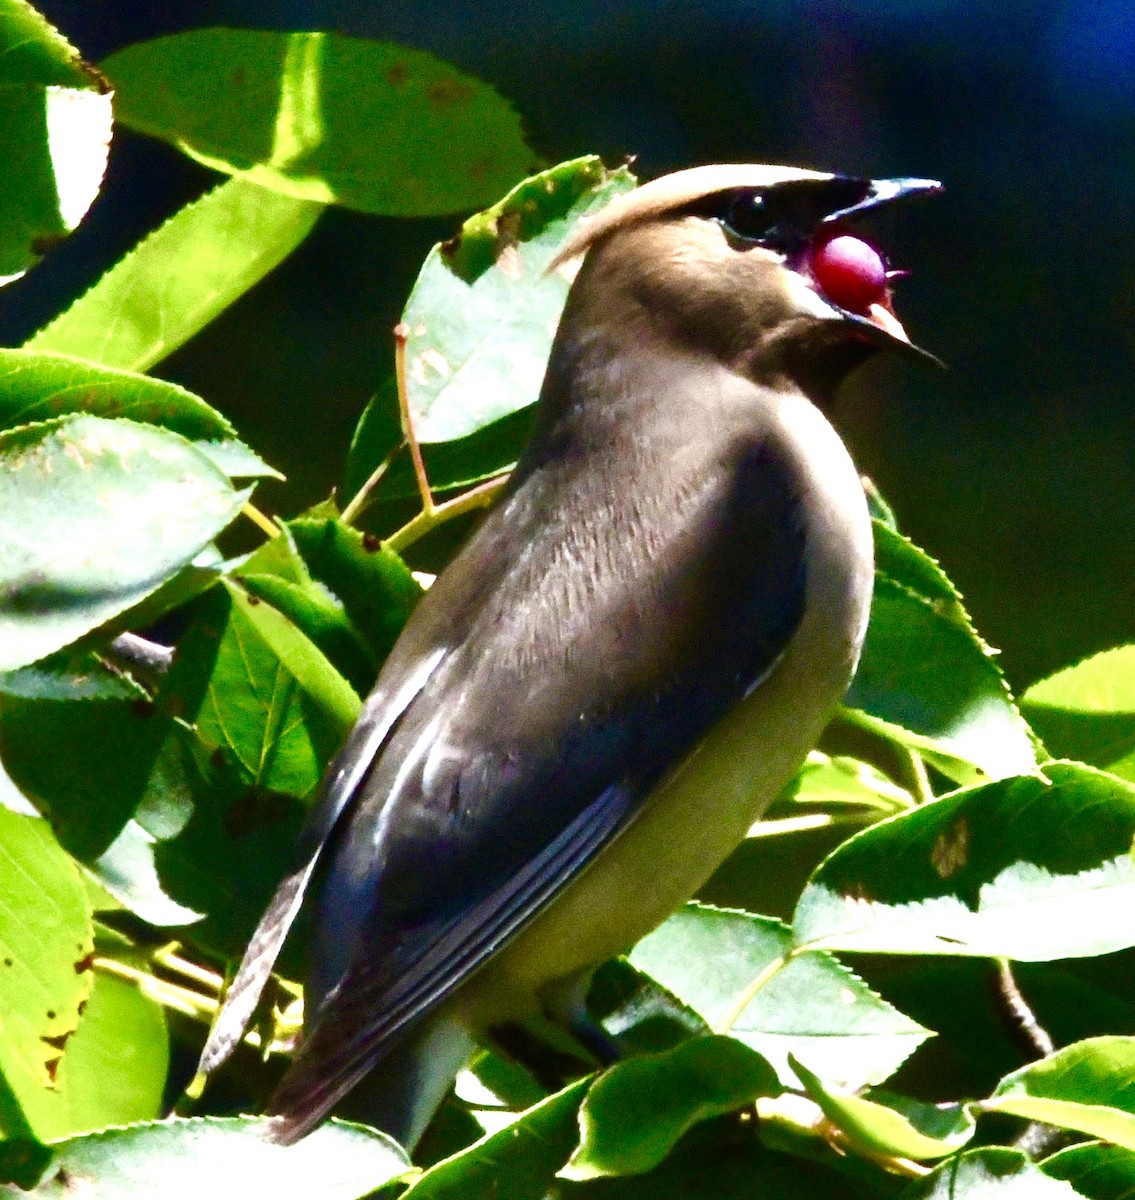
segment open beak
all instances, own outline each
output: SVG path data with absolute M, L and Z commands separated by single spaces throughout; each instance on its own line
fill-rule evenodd
M 911 178 L 867 180 L 865 194 L 853 204 L 827 215 L 820 226 L 842 225 L 868 211 L 907 197 L 939 193 L 944 186 L 937 180 Z M 938 358 L 913 344 L 891 306 L 889 288 L 881 301 L 870 304 L 863 313 L 840 308 L 847 318 L 871 330 L 874 337 L 881 333 L 892 343 L 896 343 L 919 358 L 944 366 Z

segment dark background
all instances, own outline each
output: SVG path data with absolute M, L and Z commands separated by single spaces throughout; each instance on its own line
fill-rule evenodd
M 901 284 L 896 307 L 913 337 L 950 365 L 945 374 L 907 363 L 873 363 L 849 385 L 836 418 L 858 460 L 896 507 L 902 527 L 943 562 L 1018 687 L 1093 650 L 1135 638 L 1135 440 L 1130 412 L 1135 342 L 1135 6 L 1128 0 L 1047 0 L 1006 6 L 975 0 L 628 2 L 495 4 L 184 2 L 41 0 L 39 6 L 93 62 L 128 42 L 208 24 L 331 30 L 399 41 L 433 52 L 494 83 L 522 114 L 533 148 L 547 163 L 595 151 L 613 163 L 633 153 L 643 177 L 712 160 L 785 162 L 862 174 L 932 176 L 946 181 L 946 195 L 886 214 L 872 231 L 912 277 Z M 158 370 L 221 407 L 250 443 L 291 477 L 288 486 L 262 492 L 264 505 L 293 513 L 334 484 L 358 413 L 390 365 L 390 331 L 429 244 L 451 232 L 458 221 L 387 221 L 331 210 L 298 254 Z M 35 271 L 0 294 L 0 343 L 17 344 L 175 208 L 215 178 L 163 145 L 117 133 L 106 188 L 81 231 Z

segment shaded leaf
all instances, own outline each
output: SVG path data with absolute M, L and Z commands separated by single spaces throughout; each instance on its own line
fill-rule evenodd
M 69 308 L 25 343 L 26 350 L 75 355 L 102 365 L 143 372 L 181 346 L 272 270 L 307 237 L 324 206 L 279 195 L 240 178 L 225 182 L 182 209 L 144 239 Z
M 342 601 L 324 585 L 313 579 L 297 550 L 290 530 L 286 526 L 282 535 L 269 540 L 232 573 L 251 595 L 266 601 L 286 616 L 328 659 L 358 693 L 365 694 L 373 684 L 379 663 L 351 622 Z
M 48 22 L 25 0 L 5 0 L 0 7 L 0 127 L 4 132 L 4 155 L 0 157 L 0 281 L 16 278 L 79 224 L 98 192 L 105 172 L 112 125 L 111 97 L 106 82 Z
M 60 1068 L 92 987 L 93 921 L 78 869 L 56 842 L 44 821 L 0 809 L 0 1010 L 3 1014 L 3 1036 L 0 1040 L 0 1071 L 19 1114 L 4 1114 L 4 1135 L 25 1135 L 29 1129 L 43 1140 L 56 1134 L 62 1109 Z
M 1066 1183 L 1048 1177 L 1020 1151 L 1001 1147 L 987 1147 L 966 1152 L 944 1164 L 925 1178 L 914 1183 L 901 1193 L 901 1200 L 1077 1200 L 1077 1193 Z
M 1056 756 L 1081 760 L 1135 782 L 1135 644 L 1100 653 L 1035 684 L 1022 697 L 1022 706 L 1028 719 L 1049 750 Z
M 462 438 L 535 402 L 542 382 L 555 329 L 569 288 L 569 271 L 544 274 L 543 270 L 579 220 L 635 185 L 625 167 L 609 173 L 597 158 L 584 158 L 559 165 L 523 182 L 492 208 L 469 219 L 455 238 L 432 249 L 417 279 L 402 318 L 409 332 L 406 348 L 409 401 L 415 432 L 421 442 L 444 442 Z
M 656 980 L 705 1019 L 710 1028 L 720 1029 L 729 1020 L 729 1033 L 756 1050 L 775 1067 L 782 1082 L 791 1087 L 798 1083 L 788 1061 L 793 1051 L 823 1065 L 825 1077 L 854 1088 L 886 1079 L 930 1033 L 886 1003 L 845 967 L 828 954 L 801 954 L 780 969 L 746 1002 L 752 983 L 779 963 L 792 949 L 791 931 L 781 921 L 690 903 L 637 945 L 630 954 L 630 963 Z
M 126 47 L 101 64 L 117 88 L 116 116 L 128 126 L 166 140 L 209 167 L 236 174 L 286 195 L 391 216 L 424 216 L 467 210 L 492 200 L 531 168 L 533 157 L 522 137 L 519 118 L 492 87 L 420 50 L 323 32 L 279 32 L 213 28 L 194 30 Z
M 610 1175 L 642 1174 L 660 1164 L 686 1131 L 702 1121 L 739 1109 L 761 1096 L 775 1095 L 782 1091 L 775 1071 L 763 1058 L 733 1038 L 712 1036 L 692 1039 L 663 1054 L 631 1058 L 610 1068 L 592 1085 L 579 1112 L 580 1144 L 559 1174 L 562 1178 L 584 1181 Z
M 300 518 L 287 523 L 298 551 L 314 579 L 329 589 L 341 604 L 355 631 L 369 649 L 377 666 L 385 659 L 422 594 L 422 589 L 398 554 L 381 544 L 376 538 L 349 527 L 339 519 L 329 518 Z
M 0 672 L 0 693 L 33 700 L 142 699 L 146 697 L 145 689 L 125 670 L 111 663 L 96 650 L 70 647 L 28 666 L 11 671 Z
M 956 1152 L 972 1138 L 975 1130 L 975 1120 L 962 1104 L 939 1106 L 921 1103 L 905 1097 L 889 1097 L 885 1104 L 880 1094 L 871 1099 L 835 1091 L 793 1056 L 792 1066 L 808 1093 L 840 1133 L 840 1141 L 853 1151 L 870 1156 L 904 1157 L 917 1160 L 941 1158 Z
M 414 1182 L 405 1194 L 407 1200 L 466 1200 L 470 1197 L 496 1194 L 514 1200 L 544 1200 L 558 1171 L 568 1158 L 578 1139 L 577 1112 L 590 1083 L 588 1079 L 579 1081 L 524 1112 L 501 1130 L 487 1136 L 465 1150 L 439 1163 Z
M 1029 775 L 955 793 L 864 830 L 843 844 L 818 868 L 800 898 L 793 923 L 797 945 L 888 953 L 972 955 L 1039 961 L 1105 953 L 1135 944 L 1135 930 L 1127 916 L 1135 899 L 1135 865 L 1129 852 L 1135 832 L 1135 790 L 1117 779 L 1076 764 L 1050 763 L 1044 768 L 1047 779 Z
M 360 699 L 307 637 L 278 611 L 245 592 L 237 583 L 228 580 L 200 600 L 192 628 L 179 645 L 179 655 L 163 695 L 185 719 L 191 721 L 206 752 L 218 751 L 236 764 L 246 784 L 299 798 L 310 794 L 320 779 L 324 766 L 358 715 Z
M 1045 1174 L 1053 1178 L 1067 1181 L 1075 1190 L 1076 1194 L 1090 1200 L 1129 1200 L 1135 1193 L 1135 1150 L 1099 1142 L 1093 1142 L 1070 1147 L 1049 1157 L 1041 1165 Z
M 989 1099 L 980 1103 L 983 1111 L 1007 1113 L 1077 1131 L 1135 1150 L 1135 1038 L 1114 1036 L 1088 1039 L 1061 1049 L 1006 1076 Z
M 62 845 L 80 861 L 93 862 L 110 847 L 139 806 L 148 788 L 161 788 L 159 755 L 171 725 L 148 702 L 23 700 L 10 697 L 0 708 L 0 755 L 12 779 L 50 821 Z
M 87 865 L 99 884 L 123 906 L 150 924 L 160 927 L 183 926 L 200 920 L 203 914 L 175 900 L 165 889 L 156 864 L 156 854 L 160 841 L 137 821 L 129 820 L 116 839 L 99 858 Z
M 1015 706 L 1004 679 L 989 650 L 970 624 L 954 587 L 929 556 L 882 522 L 874 521 L 878 562 L 869 626 L 861 660 L 845 702 L 885 725 L 901 741 L 900 729 L 918 736 L 910 742 L 957 782 L 969 783 L 983 776 L 997 779 L 1034 770 L 1037 759 L 1027 726 Z M 978 771 L 958 771 L 958 760 L 974 765 Z M 945 753 L 935 759 L 936 748 Z
M 405 1171 L 408 1164 L 397 1145 L 379 1133 L 333 1119 L 293 1146 L 283 1147 L 265 1141 L 263 1119 L 238 1117 L 172 1120 L 134 1125 L 67 1140 L 55 1146 L 56 1160 L 44 1181 L 30 1195 L 43 1199 L 71 1197 L 79 1190 L 103 1200 L 141 1200 L 160 1195 L 168 1200 L 196 1200 L 203 1195 L 231 1196 L 235 1181 L 255 1180 L 255 1186 L 279 1200 L 317 1196 L 324 1200 L 357 1200 Z
M 248 493 L 234 491 L 228 480 L 186 440 L 166 430 L 133 422 L 76 414 L 0 434 L 0 670 L 20 667 L 52 653 L 141 601 L 192 560 L 239 511 Z

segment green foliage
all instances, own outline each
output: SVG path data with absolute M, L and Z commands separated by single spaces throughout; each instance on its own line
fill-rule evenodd
M 1131 1194 L 1135 1145 L 1135 922 L 1135 646 L 1097 656 L 1032 687 L 1019 707 L 942 567 L 901 534 L 883 498 L 874 496 L 877 580 L 865 652 L 845 707 L 825 743 L 700 896 L 597 977 L 590 1004 L 633 1055 L 555 1092 L 494 1052 L 479 1056 L 426 1140 L 428 1168 L 415 1170 L 386 1138 L 336 1121 L 288 1150 L 265 1143 L 259 1120 L 226 1115 L 261 1105 L 295 1029 L 301 954 L 291 946 L 248 1042 L 189 1119 L 166 1119 L 185 1080 L 169 1066 L 197 1054 L 224 981 L 291 854 L 311 794 L 428 580 L 411 572 L 401 553 L 484 501 L 522 448 L 569 273 L 543 270 L 577 223 L 635 182 L 586 157 L 535 174 L 514 113 L 489 87 L 419 52 L 328 35 L 203 30 L 124 49 L 103 66 L 118 93 L 116 116 L 232 176 L 171 217 L 22 348 L 0 350 L 0 911 L 0 1180 L 44 1196 L 227 1193 L 238 1179 L 280 1196 L 547 1197 L 1114 1197 Z M 327 204 L 397 215 L 466 211 L 497 201 L 428 253 L 404 313 L 405 411 L 390 368 L 327 482 L 346 485 L 315 508 L 272 523 L 248 502 L 257 481 L 277 475 L 206 400 L 146 372 L 223 311 L 301 243 Z M 0 274 L 19 272 L 76 223 L 101 178 L 110 118 L 104 81 L 23 0 L 0 0 L 0 96 L 8 176 L 0 204 Z M 1021 1000 L 988 988 L 996 959 L 1018 961 L 1017 982 L 1067 1044 L 1047 1055 L 1016 1053 L 998 1026 Z M 1057 1127 L 1079 1143 L 1035 1162 L 1011 1145 L 1023 1120 Z M 424 498 L 407 448 L 407 421 L 421 443 L 432 499 Z
M 15 279 L 79 224 L 99 190 L 106 167 L 112 121 L 111 98 L 106 82 L 26 0 L 0 0 L 0 129 L 4 129 L 4 153 L 0 158 L 0 284 Z

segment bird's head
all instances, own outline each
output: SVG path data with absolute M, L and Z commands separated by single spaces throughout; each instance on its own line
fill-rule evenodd
M 882 347 L 915 351 L 891 307 L 892 272 L 880 250 L 851 231 L 858 216 L 902 197 L 941 190 L 938 182 L 918 179 L 872 180 L 792 168 L 760 165 L 719 165 L 694 168 L 662 177 L 613 202 L 574 234 L 556 256 L 552 268 L 590 251 L 573 296 L 574 319 L 587 323 L 588 308 L 598 323 L 616 318 L 641 327 L 640 332 L 718 359 L 733 370 L 764 378 L 781 371 L 817 394 L 827 392 L 850 369 Z

